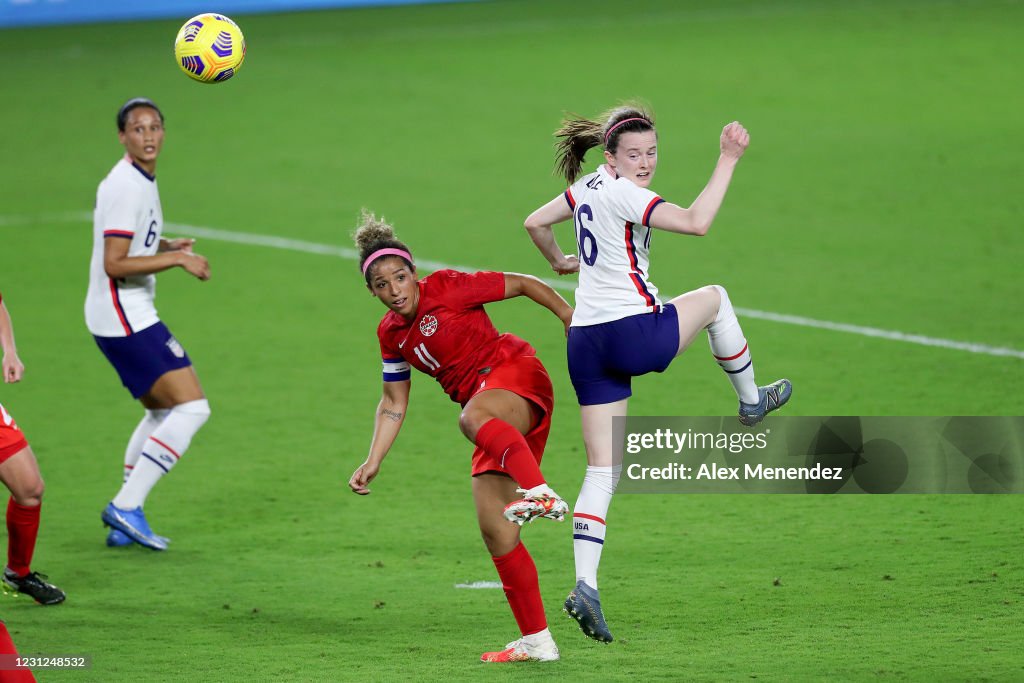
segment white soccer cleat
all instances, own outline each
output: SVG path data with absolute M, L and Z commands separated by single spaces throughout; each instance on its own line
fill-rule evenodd
M 558 661 L 560 657 L 559 651 L 553 639 L 549 637 L 540 644 L 531 645 L 522 638 L 506 645 L 506 649 L 499 652 L 486 652 L 481 655 L 481 662 L 492 663 L 523 662 L 530 661 Z
M 521 526 L 525 523 L 541 517 L 563 522 L 568 509 L 567 503 L 552 492 L 535 495 L 524 495 L 523 499 L 510 503 L 504 508 L 503 515 L 509 521 Z M 524 489 L 516 489 L 518 493 L 528 494 Z

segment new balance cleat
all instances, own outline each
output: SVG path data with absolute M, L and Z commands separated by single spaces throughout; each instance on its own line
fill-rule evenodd
M 581 629 L 586 636 L 598 641 L 608 643 L 613 642 L 613 637 L 609 630 L 604 618 L 601 608 L 598 591 L 588 586 L 584 581 L 580 580 L 565 600 L 563 608 L 566 613 L 577 621 Z
M 498 663 L 540 661 L 556 661 L 560 659 L 559 651 L 554 641 L 550 638 L 538 645 L 532 645 L 526 642 L 524 637 L 506 645 L 506 649 L 498 652 L 486 652 L 481 655 L 481 661 L 487 663 Z
M 53 605 L 63 602 L 66 597 L 65 592 L 46 581 L 47 576 L 35 572 L 31 572 L 23 576 L 18 576 L 8 568 L 4 568 L 2 579 L 4 587 L 28 595 L 41 605 Z
M 162 551 L 167 549 L 167 540 L 153 533 L 147 522 L 141 506 L 130 510 L 124 510 L 116 507 L 112 502 L 102 512 L 101 518 L 105 525 L 123 533 L 133 541 L 151 549 Z
M 520 525 L 542 517 L 558 521 L 564 521 L 565 515 L 568 511 L 568 504 L 559 497 L 546 494 L 527 497 L 508 504 L 504 509 L 503 515 L 510 522 Z M 518 489 L 518 492 L 526 493 L 523 489 Z
M 781 379 L 764 387 L 758 387 L 759 401 L 756 405 L 739 402 L 739 419 L 742 424 L 752 426 L 759 422 L 769 413 L 785 405 L 792 395 L 792 383 L 787 379 Z
M 122 547 L 130 545 L 136 542 L 133 539 L 117 529 L 111 529 L 106 538 L 106 545 L 109 547 Z M 163 537 L 158 535 L 154 535 L 155 538 L 164 541 L 168 546 L 171 542 L 169 538 Z

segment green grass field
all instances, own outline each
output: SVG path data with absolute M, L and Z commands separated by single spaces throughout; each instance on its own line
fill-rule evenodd
M 716 281 L 744 308 L 1016 351 L 1010 355 L 978 353 L 746 317 L 743 321 L 762 381 L 788 375 L 797 387 L 790 415 L 1023 415 L 1022 138 L 1024 5 L 1018 2 L 728 2 L 560 3 L 526 0 L 238 17 L 250 45 L 246 64 L 234 81 L 213 87 L 190 82 L 172 62 L 171 45 L 180 20 L 0 31 L 0 290 L 14 318 L 26 379 L 0 389 L 0 399 L 28 434 L 48 484 L 35 567 L 69 592 L 66 604 L 49 609 L 3 595 L 0 612 L 23 653 L 90 655 L 89 671 L 37 670 L 39 681 L 262 681 L 511 680 L 534 675 L 570 680 L 1015 681 L 1024 679 L 1020 613 L 1024 603 L 1024 498 L 1017 496 L 617 496 L 601 576 L 602 599 L 617 642 L 605 647 L 586 639 L 559 608 L 574 580 L 570 526 L 540 523 L 525 529 L 563 661 L 543 666 L 487 667 L 476 659 L 518 635 L 500 590 L 456 590 L 454 584 L 497 579 L 477 533 L 468 480 L 470 446 L 456 430 L 458 410 L 427 377 L 417 376 L 409 418 L 369 498 L 350 495 L 344 483 L 366 454 L 380 388 L 375 326 L 384 309 L 366 293 L 353 260 L 202 235 L 196 249 L 210 258 L 214 278 L 203 284 L 178 271 L 161 274 L 157 307 L 194 360 L 214 412 L 181 464 L 151 495 L 146 512 L 157 531 L 175 539 L 168 553 L 105 549 L 99 513 L 120 485 L 122 448 L 141 414 L 91 340 L 82 320 L 96 185 L 120 155 L 113 116 L 122 101 L 142 93 L 158 101 L 167 117 L 167 139 L 158 172 L 166 222 L 345 247 L 361 206 L 385 214 L 421 260 L 549 275 L 521 226 L 527 213 L 565 188 L 552 171 L 551 135 L 564 111 L 593 115 L 624 98 L 644 97 L 658 113 L 661 161 L 653 189 L 678 204 L 693 200 L 714 165 L 720 128 L 738 118 L 753 138 L 711 234 L 702 240 L 656 234 L 651 277 L 668 296 Z M 556 489 L 573 499 L 585 469 L 578 420 L 558 321 L 526 301 L 490 305 L 495 323 L 532 341 L 551 372 L 558 402 L 544 470 Z M 736 409 L 730 388 L 700 342 L 665 374 L 636 380 L 632 414 L 729 415 Z

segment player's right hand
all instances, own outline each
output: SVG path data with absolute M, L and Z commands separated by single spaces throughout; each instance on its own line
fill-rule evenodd
M 361 495 L 369 495 L 371 492 L 367 485 L 375 478 L 379 471 L 379 466 L 365 461 L 360 467 L 355 470 L 348 483 L 351 490 L 355 493 Z
M 552 270 L 559 275 L 563 275 L 572 274 L 578 272 L 580 268 L 580 264 L 576 255 L 567 254 L 559 261 L 552 265 Z
M 207 259 L 200 255 L 187 251 L 181 251 L 181 267 L 194 276 L 201 280 L 208 280 L 210 277 L 210 267 Z

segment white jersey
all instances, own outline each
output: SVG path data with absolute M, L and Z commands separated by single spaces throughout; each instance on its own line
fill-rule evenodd
M 609 322 L 633 315 L 656 311 L 661 305 L 657 289 L 648 279 L 651 230 L 648 224 L 651 212 L 663 200 L 651 190 L 639 187 L 628 179 L 619 177 L 603 164 L 596 171 L 579 179 L 566 190 L 565 197 L 573 212 L 580 267 L 579 283 L 575 295 L 575 308 L 571 326 L 585 326 Z
M 156 283 L 155 274 L 112 279 L 106 274 L 104 266 L 104 240 L 111 237 L 130 240 L 128 257 L 156 255 L 160 243 L 163 220 L 156 179 L 125 157 L 120 160 L 98 187 L 94 216 L 94 231 L 89 286 L 85 304 L 85 315 L 87 327 L 93 335 L 107 337 L 125 337 L 159 322 L 154 303 Z

